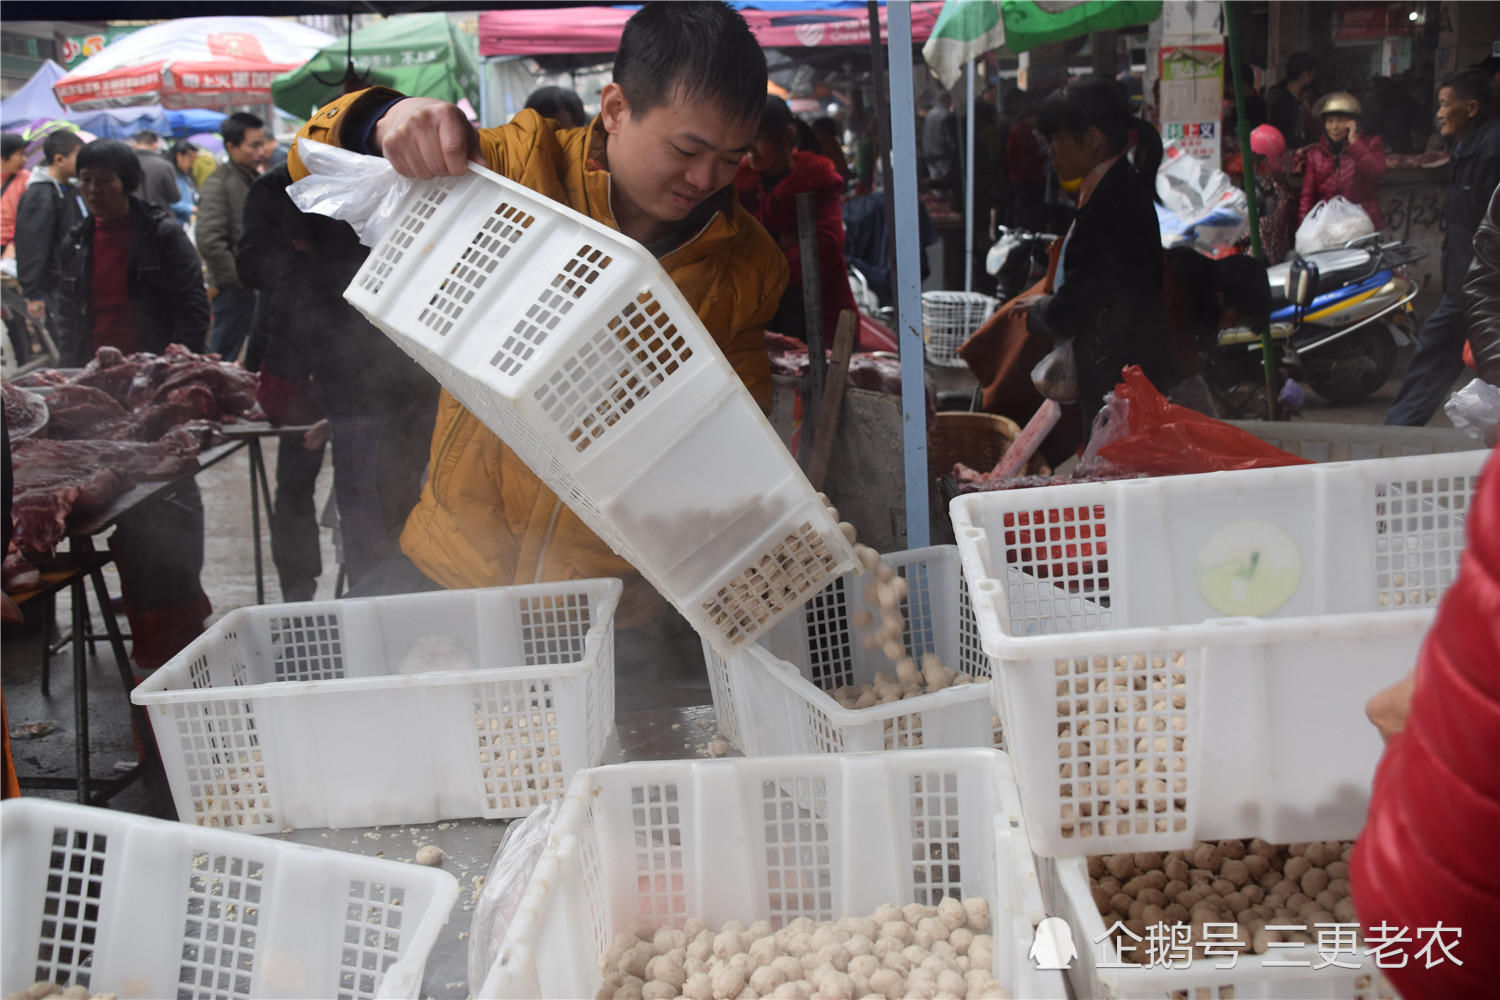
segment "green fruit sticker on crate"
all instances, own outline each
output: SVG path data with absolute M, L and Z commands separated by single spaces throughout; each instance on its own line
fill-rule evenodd
M 1211 607 L 1227 616 L 1263 616 L 1282 608 L 1297 591 L 1301 578 L 1302 562 L 1299 546 L 1284 530 L 1272 523 L 1255 520 L 1243 520 L 1228 524 L 1211 535 L 1199 549 L 1196 564 L 1196 578 L 1200 594 Z

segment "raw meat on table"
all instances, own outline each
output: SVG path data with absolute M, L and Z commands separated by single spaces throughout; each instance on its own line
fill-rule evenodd
M 32 436 L 46 426 L 49 416 L 47 405 L 39 395 L 16 387 L 9 383 L 3 383 L 3 394 L 4 416 L 8 434 L 13 441 Z
M 3 590 L 7 593 L 21 593 L 37 586 L 41 581 L 41 572 L 30 564 L 21 553 L 13 547 L 5 555 L 3 565 Z
M 117 400 L 101 389 L 74 383 L 56 388 L 45 400 L 50 414 L 47 430 L 49 437 L 60 439 L 74 439 L 94 436 L 99 427 L 126 419 L 128 415 Z

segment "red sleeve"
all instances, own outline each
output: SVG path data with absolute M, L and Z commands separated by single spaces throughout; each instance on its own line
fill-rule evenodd
M 1491 858 L 1491 843 L 1500 827 L 1500 596 L 1500 470 L 1491 459 L 1474 497 L 1468 520 L 1468 542 L 1455 583 L 1446 594 L 1420 654 L 1410 712 L 1404 730 L 1391 740 L 1377 769 L 1367 821 L 1355 848 L 1349 875 L 1354 902 L 1370 946 L 1388 935 L 1381 927 L 1405 929 L 1412 942 L 1399 947 L 1409 957 L 1404 968 L 1385 968 L 1384 973 L 1406 999 L 1492 995 L 1494 983 L 1486 960 L 1500 938 L 1500 871 Z M 1417 952 L 1435 936 L 1420 929 L 1438 926 L 1461 929 L 1445 936 L 1455 963 L 1434 946 L 1420 958 Z
M 1353 162 L 1358 175 L 1370 181 L 1377 179 L 1385 172 L 1385 152 L 1382 140 L 1377 136 L 1366 136 L 1349 145 L 1348 154 Z

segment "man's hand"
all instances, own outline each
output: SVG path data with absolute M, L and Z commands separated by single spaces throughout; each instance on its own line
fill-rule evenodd
M 1366 714 L 1370 721 L 1375 725 L 1383 740 L 1388 742 L 1391 737 L 1403 730 L 1410 711 L 1415 682 L 1415 669 L 1399 681 L 1373 695 L 1366 703 Z
M 467 161 L 482 163 L 477 133 L 457 105 L 430 98 L 407 98 L 393 105 L 377 122 L 373 137 L 374 152 L 384 156 L 401 175 L 423 179 L 443 176 L 459 176 L 467 172 Z
M 306 450 L 315 451 L 323 448 L 331 436 L 331 424 L 327 418 L 320 420 L 305 432 L 303 438 L 303 445 Z
M 46 305 L 44 300 L 27 300 L 27 313 L 33 320 L 42 321 L 46 318 Z

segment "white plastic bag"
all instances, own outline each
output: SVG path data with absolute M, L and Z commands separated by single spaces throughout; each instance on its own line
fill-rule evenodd
M 288 186 L 288 194 L 301 211 L 325 215 L 349 223 L 365 246 L 374 247 L 395 217 L 401 201 L 414 182 L 400 175 L 384 157 L 360 154 L 303 138 L 297 141 L 298 154 L 310 175 Z
M 1031 377 L 1036 390 L 1046 398 L 1062 403 L 1076 402 L 1079 394 L 1078 374 L 1072 339 L 1066 339 L 1059 342 L 1032 370 Z
M 481 893 L 476 901 L 470 930 L 467 966 L 471 992 L 478 990 L 500 952 L 507 930 L 514 918 L 538 862 L 549 840 L 554 822 L 564 802 L 564 798 L 555 798 L 543 804 L 529 815 L 508 827 L 489 869 Z
M 1320 250 L 1340 247 L 1351 241 L 1374 233 L 1374 225 L 1364 210 L 1341 196 L 1336 196 L 1314 206 L 1297 230 L 1295 238 L 1295 248 L 1298 253 L 1304 255 Z
M 1500 429 L 1500 389 L 1476 377 L 1467 385 L 1454 393 L 1445 404 L 1445 411 L 1456 428 L 1489 446 L 1495 446 Z

